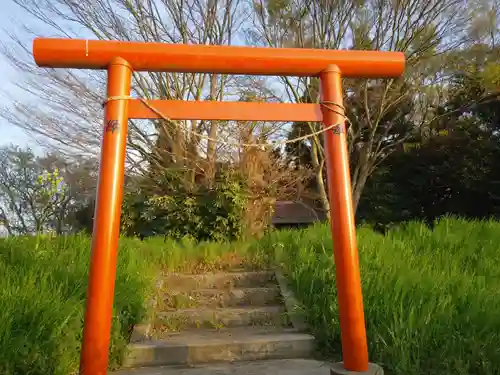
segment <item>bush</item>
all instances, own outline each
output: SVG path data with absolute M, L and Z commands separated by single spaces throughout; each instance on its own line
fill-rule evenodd
M 247 200 L 244 185 L 238 175 L 227 172 L 218 175 L 213 186 L 191 184 L 187 184 L 181 175 L 173 173 L 163 176 L 163 180 L 159 182 L 155 193 L 151 196 L 149 188 L 141 189 L 137 192 L 131 193 L 126 196 L 122 215 L 122 230 L 126 235 L 145 237 L 159 235 L 177 239 L 188 236 L 200 241 L 210 240 L 214 241 L 237 240 L 243 236 L 243 219 Z
M 480 130 L 479 125 L 473 124 L 463 129 L 455 128 L 449 135 L 431 138 L 418 147 L 405 152 L 401 151 L 393 153 L 374 173 L 367 182 L 357 213 L 358 219 L 372 223 L 377 223 L 389 226 L 393 223 L 403 222 L 409 220 L 424 220 L 430 223 L 441 216 L 449 214 L 474 219 L 500 218 L 500 185 L 498 167 L 500 160 L 500 148 L 497 136 Z

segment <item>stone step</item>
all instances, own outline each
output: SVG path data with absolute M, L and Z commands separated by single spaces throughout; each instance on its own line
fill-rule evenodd
M 283 303 L 280 290 L 278 286 L 272 287 L 246 288 L 235 288 L 226 290 L 220 289 L 198 289 L 191 292 L 182 292 L 164 293 L 162 297 L 163 305 L 160 301 L 160 309 L 165 311 L 174 310 L 185 308 L 203 307 L 212 308 L 251 306 L 263 306 Z
M 181 309 L 157 313 L 153 323 L 153 332 L 172 331 L 178 331 L 182 329 L 195 328 L 215 328 L 274 325 L 275 326 L 286 326 L 290 324 L 284 306 L 278 305 L 257 307 L 221 308 L 201 308 Z
M 124 360 L 124 367 L 156 366 L 169 365 L 189 365 L 223 361 L 250 361 L 263 359 L 294 358 L 308 358 L 314 350 L 314 338 L 310 335 L 296 332 L 292 329 L 270 329 L 245 327 L 245 328 L 214 330 L 199 330 L 167 335 L 161 340 L 154 340 L 130 345 L 128 354 Z
M 202 364 L 188 367 L 182 366 L 144 367 L 140 369 L 128 369 L 115 372 L 109 375 L 236 375 L 234 374 L 246 375 L 328 375 L 332 366 L 331 362 L 327 362 L 309 359 L 295 358 L 297 359 L 273 359 L 256 361 L 232 362 L 225 362 L 210 364 Z M 377 373 L 373 371 L 372 374 L 382 374 L 382 372 Z
M 269 287 L 276 285 L 275 273 L 272 271 L 250 271 L 248 272 L 232 272 L 216 273 L 194 274 L 167 274 L 161 279 L 159 285 L 160 289 L 170 293 L 173 292 L 182 292 L 191 291 L 195 289 L 225 289 L 236 288 Z

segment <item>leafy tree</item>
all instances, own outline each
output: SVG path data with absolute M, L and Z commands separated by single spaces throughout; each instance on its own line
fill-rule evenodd
M 499 113 L 500 104 L 498 78 L 497 49 L 478 45 L 455 54 L 457 70 L 450 80 L 448 90 L 448 100 L 441 106 L 437 107 L 437 117 L 429 126 L 426 133 L 418 141 L 416 148 L 401 150 L 390 157 L 367 186 L 367 193 L 361 205 L 360 216 L 365 219 L 386 224 L 391 222 L 419 218 L 431 221 L 440 216 L 450 214 L 476 218 L 500 217 L 500 174 L 498 168 L 500 162 Z
M 16 147 L 11 147 L 0 150 L 0 157 L 3 167 L 0 173 L 0 187 L 2 195 L 2 204 L 1 208 L 4 226 L 10 235 L 19 234 L 39 233 L 48 229 L 56 211 L 66 198 L 66 191 L 63 179 L 58 175 L 58 171 L 48 172 L 43 170 L 31 150 L 23 150 Z
M 85 163 L 68 163 L 55 154 L 48 154 L 44 156 L 36 156 L 31 149 L 24 149 L 14 146 L 0 148 L 0 160 L 3 166 L 0 172 L 0 210 L 3 226 L 10 235 L 42 233 L 48 231 L 53 231 L 59 234 L 74 229 L 73 215 L 75 210 L 94 191 L 95 181 L 90 170 L 86 167 Z
M 352 163 L 353 199 L 356 207 L 368 178 L 374 171 L 376 167 L 434 115 L 429 105 L 438 99 L 434 88 L 441 83 L 443 67 L 448 65 L 447 52 L 463 45 L 467 37 L 462 31 L 470 18 L 464 3 L 458 0 L 347 1 L 261 0 L 256 2 L 257 31 L 253 30 L 250 36 L 254 42 L 275 47 L 287 47 L 339 49 L 343 48 L 379 50 L 393 50 L 405 52 L 407 59 L 406 71 L 403 78 L 386 80 L 344 80 L 345 95 L 344 100 L 351 121 L 350 138 L 350 151 Z M 319 102 L 317 79 L 283 77 L 282 82 L 286 87 L 284 100 Z M 316 185 L 325 209 L 329 209 L 324 178 L 324 150 L 320 136 L 315 138 L 309 145 L 298 150 L 301 154 L 308 150 L 311 155 L 309 159 L 316 174 Z M 311 131 L 319 129 L 318 124 L 307 124 Z

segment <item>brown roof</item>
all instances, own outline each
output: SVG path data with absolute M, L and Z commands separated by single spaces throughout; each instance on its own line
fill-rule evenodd
M 272 220 L 272 224 L 303 224 L 312 223 L 318 221 L 322 221 L 326 219 L 324 211 L 313 208 L 301 202 L 287 201 L 278 201 L 275 205 L 275 211 Z

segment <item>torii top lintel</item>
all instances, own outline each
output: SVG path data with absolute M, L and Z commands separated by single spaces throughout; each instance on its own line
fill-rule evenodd
M 135 71 L 154 71 L 188 73 L 207 73 L 286 76 L 317 76 L 330 65 L 336 65 L 344 77 L 361 78 L 385 78 L 398 77 L 403 73 L 405 66 L 405 57 L 403 53 L 397 52 L 282 48 L 272 48 L 225 46 L 192 45 L 157 43 L 44 38 L 36 38 L 33 43 L 34 58 L 38 66 L 56 68 L 101 69 L 106 69 L 113 58 L 120 57 L 127 61 Z

